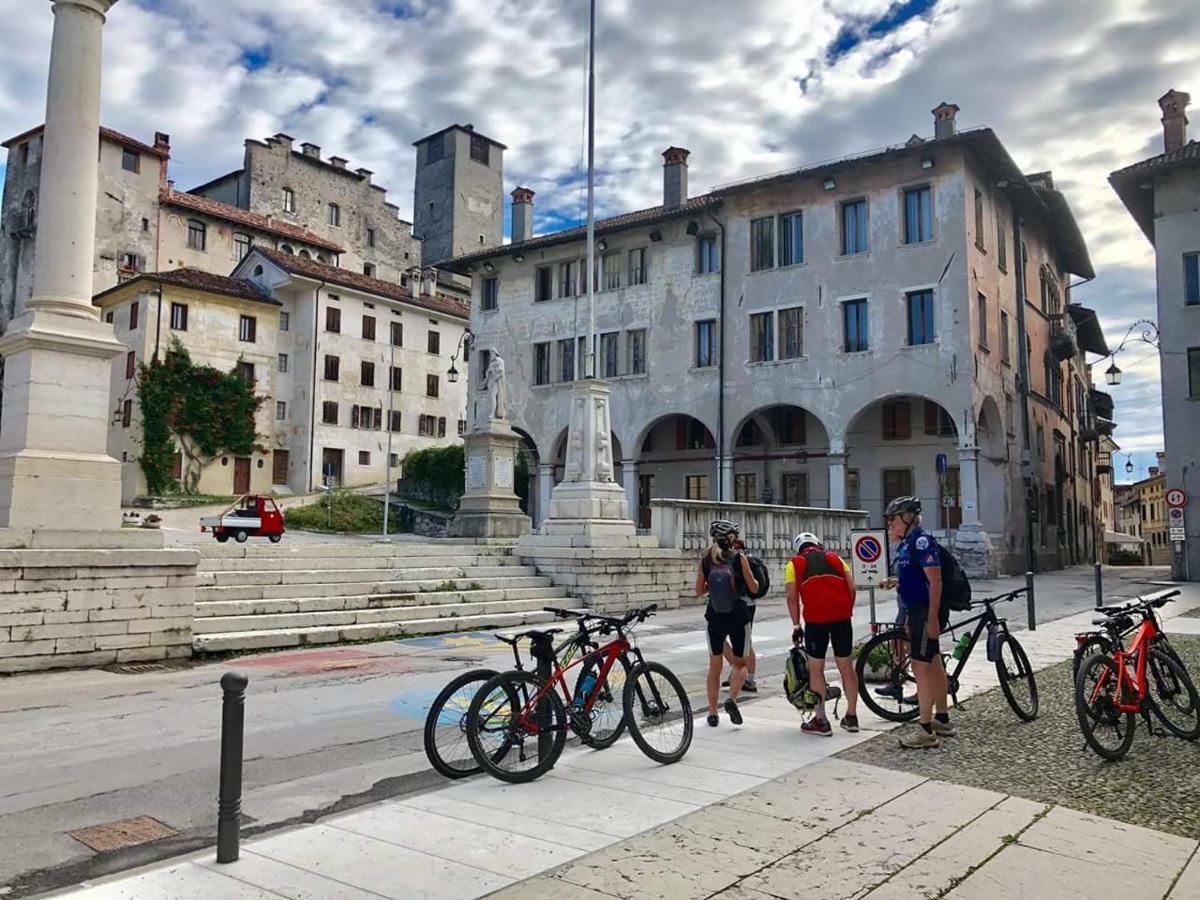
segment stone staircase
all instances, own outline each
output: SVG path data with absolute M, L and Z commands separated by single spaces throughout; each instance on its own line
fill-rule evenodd
M 542 607 L 579 605 L 532 566 L 522 565 L 507 546 L 438 541 L 378 543 L 369 542 L 226 545 L 205 546 L 199 570 L 193 640 L 197 653 L 284 648 L 330 643 L 515 626 L 551 620 Z

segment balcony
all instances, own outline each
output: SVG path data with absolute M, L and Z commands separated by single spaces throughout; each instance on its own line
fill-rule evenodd
M 1076 327 L 1071 317 L 1064 314 L 1059 314 L 1052 317 L 1051 333 L 1048 344 L 1049 351 L 1057 360 L 1062 361 L 1070 359 L 1078 354 L 1078 345 Z
M 1106 392 L 1095 389 L 1091 389 L 1089 393 L 1090 397 L 1091 405 L 1094 416 L 1108 420 L 1112 420 L 1114 411 L 1114 402 L 1112 396 Z

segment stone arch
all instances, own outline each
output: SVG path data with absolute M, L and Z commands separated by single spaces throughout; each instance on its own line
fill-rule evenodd
M 975 432 L 975 443 L 978 449 L 977 472 L 979 519 L 984 531 L 1001 536 L 1006 531 L 1005 518 L 1009 507 L 1008 494 L 1010 483 L 1007 472 L 1009 453 L 1005 422 L 995 398 L 985 397 L 980 405 Z
M 307 249 L 303 248 L 299 250 L 297 255 L 301 258 L 306 259 L 311 259 L 311 254 Z
M 513 430 L 521 439 L 517 452 L 525 459 L 528 477 L 524 485 L 513 485 L 519 498 L 522 510 L 536 522 L 539 521 L 539 515 L 537 489 L 538 466 L 540 462 L 540 455 L 536 442 L 530 434 L 521 428 L 513 426 Z
M 717 463 L 718 451 L 713 431 L 708 424 L 697 417 L 684 413 L 670 413 L 655 418 L 642 429 L 634 446 L 629 449 L 631 458 L 636 460 L 638 479 L 638 522 L 645 527 L 649 513 L 649 501 L 654 498 L 677 499 L 719 500 L 720 474 Z
M 760 407 L 746 414 L 735 426 L 729 435 L 732 479 L 731 496 L 735 502 L 770 503 L 797 506 L 828 506 L 830 499 L 829 470 L 830 434 L 821 419 L 807 409 L 795 404 L 780 403 Z

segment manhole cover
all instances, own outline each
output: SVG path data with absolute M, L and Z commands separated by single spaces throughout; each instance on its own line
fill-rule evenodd
M 149 816 L 141 816 L 135 818 L 68 831 L 69 835 L 97 852 L 108 852 L 135 846 L 177 835 L 176 830 Z

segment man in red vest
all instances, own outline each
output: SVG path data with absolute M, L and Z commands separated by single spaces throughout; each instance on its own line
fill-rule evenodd
M 855 595 L 855 587 L 850 569 L 836 553 L 824 550 L 820 539 L 813 533 L 802 533 L 793 540 L 796 555 L 787 565 L 785 572 L 787 604 L 794 628 L 793 639 L 797 639 L 801 628 L 800 608 L 802 600 L 804 645 L 808 660 L 810 687 L 820 700 L 815 717 L 802 725 L 802 732 L 831 737 L 833 729 L 826 715 L 825 699 L 827 690 L 824 672 L 826 653 L 831 642 L 847 703 L 847 713 L 840 722 L 841 727 L 851 733 L 859 730 L 857 715 L 858 684 L 851 655 L 853 643 L 852 613 Z

